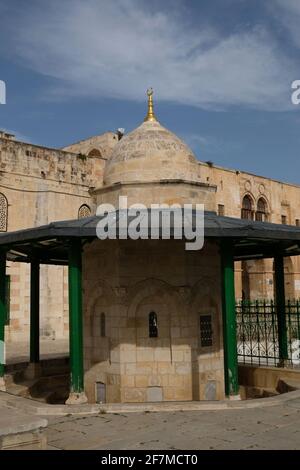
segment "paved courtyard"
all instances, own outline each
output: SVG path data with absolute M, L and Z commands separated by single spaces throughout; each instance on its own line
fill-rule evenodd
M 94 416 L 85 416 L 47 417 L 49 423 L 47 431 L 49 447 L 53 449 L 100 449 L 117 450 L 134 449 L 149 450 L 164 449 L 168 450 L 185 449 L 189 450 L 206 449 L 300 449 L 300 397 L 293 400 L 273 406 L 262 408 L 235 409 L 212 411 L 190 411 L 176 412 L 101 414 Z

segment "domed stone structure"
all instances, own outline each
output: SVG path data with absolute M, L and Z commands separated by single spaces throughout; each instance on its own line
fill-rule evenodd
M 200 180 L 200 166 L 191 149 L 180 139 L 176 135 L 165 128 L 157 121 L 153 111 L 153 92 L 151 88 L 147 92 L 148 96 L 148 112 L 144 121 L 141 125 L 124 137 L 115 145 L 111 157 L 106 164 L 103 177 L 103 185 L 92 193 L 96 195 L 96 204 L 107 203 L 118 205 L 118 196 L 127 196 L 129 204 L 141 203 L 147 206 L 154 204 L 165 204 L 204 203 L 207 210 L 214 210 L 213 194 L 216 188 Z
M 104 184 L 109 185 L 120 182 L 144 182 L 159 181 L 165 179 L 197 180 L 197 162 L 193 153 L 189 147 L 174 134 L 162 126 L 159 122 L 146 120 L 137 128 L 121 139 L 114 149 L 111 158 L 108 162 L 104 174 Z

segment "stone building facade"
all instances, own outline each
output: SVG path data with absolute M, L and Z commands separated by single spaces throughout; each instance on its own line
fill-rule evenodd
M 224 398 L 224 376 L 221 301 L 221 272 L 217 245 L 209 242 L 198 253 L 186 251 L 181 240 L 151 241 L 110 240 L 105 242 L 105 246 L 97 240 L 86 248 L 83 255 L 84 303 L 84 351 L 85 391 L 89 402 L 101 401 L 114 402 L 138 402 L 184 400 L 212 400 Z M 203 337 L 199 336 L 200 326 L 203 321 L 206 326 Z M 211 329 L 213 338 L 204 336 Z
M 155 155 L 154 149 L 160 146 L 159 138 L 168 139 L 171 133 L 155 122 L 143 124 L 148 126 L 148 145 L 141 150 L 137 144 L 140 128 L 131 133 L 127 140 L 118 133 L 110 132 L 81 141 L 62 149 L 53 149 L 17 141 L 9 134 L 0 132 L 0 231 L 11 231 L 45 224 L 55 220 L 72 219 L 94 213 L 97 204 L 101 202 L 116 203 L 119 195 L 127 195 L 129 204 L 135 201 L 147 204 L 154 201 L 158 203 L 194 202 L 205 203 L 205 208 L 227 216 L 253 218 L 277 223 L 300 224 L 300 187 L 244 172 L 219 167 L 210 162 L 206 163 L 198 161 L 182 142 L 174 136 L 163 151 Z M 68 336 L 67 288 L 67 274 L 65 268 L 57 266 L 41 266 L 41 335 L 54 338 L 62 338 Z M 29 341 L 29 268 L 24 264 L 7 265 L 10 279 L 10 302 L 6 338 L 11 341 L 18 340 Z M 269 260 L 236 263 L 236 294 L 238 298 L 247 298 L 250 294 L 254 298 L 269 298 L 273 296 L 273 266 Z M 131 278 L 110 286 L 106 278 L 105 297 L 104 305 L 122 300 L 124 307 L 129 303 L 131 289 L 141 281 L 133 273 Z M 300 263 L 291 257 L 286 262 L 286 284 L 287 298 L 300 297 Z M 149 278 L 158 283 L 166 282 L 167 275 L 149 270 Z M 178 272 L 176 294 L 180 299 L 181 276 Z M 193 282 L 186 284 L 188 293 L 193 291 Z M 129 161 L 127 155 L 134 151 L 135 158 Z M 118 373 L 112 373 L 111 381 L 117 380 Z M 168 160 L 175 153 L 172 164 L 168 164 Z M 194 282 L 201 275 L 200 271 L 195 275 Z M 145 167 L 145 160 L 152 162 Z M 87 349 L 91 340 L 87 337 Z M 111 301 L 107 293 L 111 291 Z M 176 323 L 169 328 L 177 328 Z M 122 371 L 122 362 L 118 366 Z M 176 319 L 176 308 L 173 313 Z
M 0 132 L 0 231 L 11 231 L 43 225 L 56 220 L 74 219 L 81 215 L 87 215 L 94 210 L 93 200 L 89 192 L 90 188 L 97 185 L 102 180 L 104 166 L 112 145 L 118 139 L 116 134 L 108 133 L 80 144 L 84 147 L 86 154 L 64 150 L 52 149 L 16 141 L 12 135 Z M 68 338 L 68 304 L 67 271 L 65 267 L 41 265 L 41 336 L 53 338 Z M 29 266 L 23 263 L 8 263 L 7 271 L 9 278 L 9 316 L 6 329 L 6 337 L 8 341 L 29 341 Z

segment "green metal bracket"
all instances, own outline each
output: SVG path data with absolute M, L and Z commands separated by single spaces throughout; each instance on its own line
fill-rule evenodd
M 221 266 L 222 288 L 222 300 L 223 322 L 224 354 L 225 392 L 227 396 L 231 396 L 238 395 L 239 391 L 238 376 L 237 346 L 236 327 L 235 304 L 234 275 L 234 265 L 233 246 L 231 241 L 223 241 L 221 245 Z
M 6 253 L 1 250 L 0 253 L 0 333 L 1 349 L 0 353 L 3 357 L 0 363 L 0 377 L 3 377 L 5 371 L 4 356 L 5 350 L 4 352 L 5 332 L 5 325 L 7 316 L 6 305 Z
M 280 360 L 280 365 L 284 365 L 284 363 L 288 358 L 288 349 L 287 330 L 285 308 L 285 293 L 284 270 L 284 257 L 280 254 L 275 256 L 274 261 L 275 286 L 276 308 L 278 327 L 279 356 Z
M 35 259 L 31 261 L 30 280 L 30 363 L 38 363 L 40 359 L 39 330 L 40 320 L 39 322 L 40 308 L 40 270 L 39 261 Z
M 69 254 L 69 314 L 70 348 L 70 357 L 71 379 L 71 392 L 80 393 L 84 391 L 84 379 L 83 356 L 83 331 L 82 308 L 82 252 L 81 239 L 70 239 Z

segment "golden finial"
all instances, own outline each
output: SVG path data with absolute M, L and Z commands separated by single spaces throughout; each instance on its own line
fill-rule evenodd
M 148 111 L 146 116 L 144 120 L 145 122 L 148 121 L 157 121 L 153 109 L 153 90 L 152 88 L 148 88 L 147 90 L 148 102 Z

